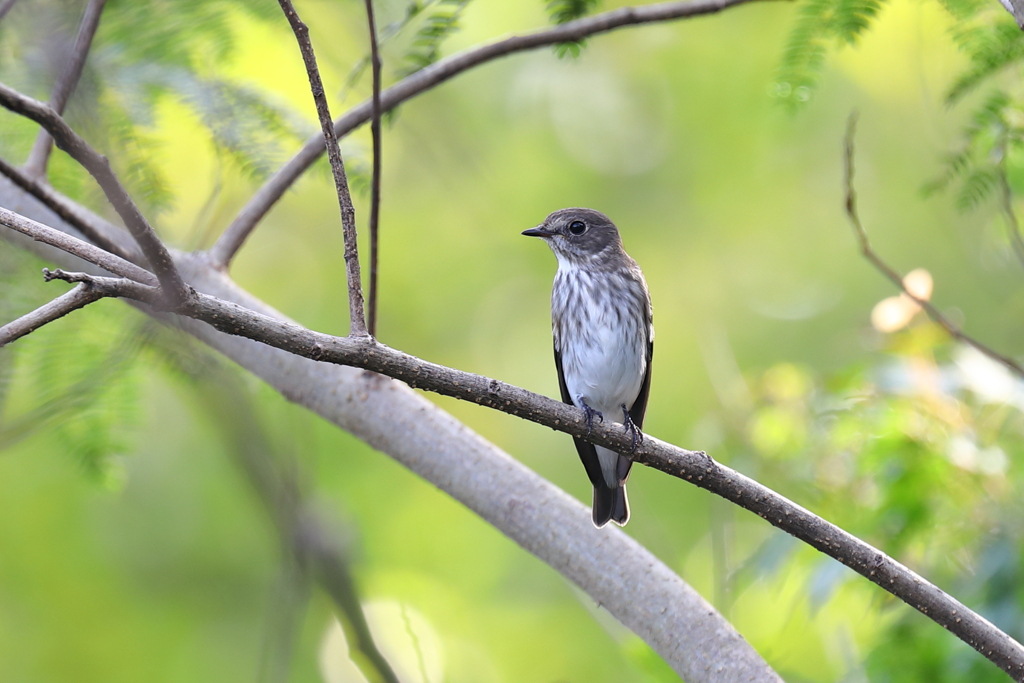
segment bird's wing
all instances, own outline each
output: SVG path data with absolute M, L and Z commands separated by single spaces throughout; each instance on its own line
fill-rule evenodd
M 632 407 L 629 411 L 630 417 L 639 430 L 642 426 L 646 409 L 649 394 L 651 378 L 651 370 L 653 354 L 653 339 L 648 342 L 647 349 L 645 375 L 638 395 Z M 563 390 L 563 396 L 566 394 Z
M 602 473 L 599 459 L 594 445 L 588 442 L 574 437 L 574 442 L 580 458 L 591 482 L 596 487 L 607 487 Z M 561 397 L 564 403 L 575 406 L 566 384 L 560 352 L 555 347 L 554 354 Z M 642 392 L 644 397 L 644 401 L 646 404 L 646 392 Z M 645 377 L 645 387 L 649 383 Z

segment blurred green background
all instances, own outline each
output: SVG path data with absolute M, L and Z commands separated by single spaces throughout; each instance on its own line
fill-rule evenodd
M 895 289 L 862 259 L 843 210 L 842 147 L 847 115 L 860 111 L 856 182 L 863 220 L 877 250 L 900 272 L 925 267 L 935 279 L 933 301 L 975 336 L 1007 354 L 1021 354 L 1022 274 L 992 192 L 964 212 L 955 190 L 922 197 L 988 93 L 988 84 L 950 107 L 944 95 L 973 62 L 963 48 L 964 15 L 935 1 L 891 0 L 852 46 L 825 34 L 816 37 L 828 58 L 818 81 L 797 90 L 780 76 L 795 29 L 825 3 L 754 3 L 714 16 L 593 36 L 576 59 L 543 49 L 486 64 L 403 105 L 385 127 L 379 339 L 426 359 L 558 396 L 550 349 L 549 292 L 556 261 L 543 245 L 518 235 L 557 208 L 587 205 L 612 216 L 652 288 L 658 342 L 646 432 L 681 446 L 703 450 L 894 555 L 1017 637 L 1024 636 L 1020 503 L 1024 394 L 1018 379 L 947 337 L 919 315 L 891 334 L 871 328 L 871 310 Z M 0 350 L 0 681 L 249 681 L 283 665 L 292 681 L 356 682 L 329 599 L 317 590 L 289 599 L 289 572 L 272 523 L 231 454 L 237 437 L 204 405 L 202 381 L 181 366 L 205 352 L 118 302 L 105 300 Z M 243 393 L 262 425 L 262 445 L 288 466 L 349 542 L 353 571 L 376 636 L 405 681 L 676 681 L 655 653 L 559 576 L 465 509 L 379 453 L 243 376 Z M 186 250 L 207 247 L 264 179 L 317 125 L 295 41 L 274 3 L 111 0 L 68 120 L 111 156 L 169 243 Z M 999 670 L 939 627 L 851 572 L 710 494 L 657 472 L 636 468 L 630 482 L 631 534 L 712 601 L 787 681 L 1003 681 Z M 311 329 L 344 335 L 347 315 L 340 221 L 329 174 L 322 162 L 281 201 L 244 247 L 231 272 L 243 287 Z M 83 3 L 21 0 L 0 24 L 0 80 L 46 100 L 63 39 L 76 26 Z M 310 29 L 335 117 L 369 95 L 369 77 L 349 78 L 367 50 L 362 2 L 321 0 L 297 5 Z M 477 432 L 586 503 L 591 493 L 569 438 L 503 414 L 430 395 Z M 442 54 L 550 22 L 544 2 L 478 0 L 467 4 Z M 0 247 L 0 309 L 6 322 L 54 296 L 59 285 L 39 283 L 40 262 L 5 244 Z M 366 225 L 369 132 L 363 128 L 342 143 L 354 178 L 359 226 Z M 91 182 L 61 153 L 54 154 L 51 179 L 58 189 L 109 215 Z M 31 147 L 36 128 L 5 111 L 0 114 L 0 154 L 20 165 Z M 420 16 L 384 46 L 386 85 L 408 66 Z M 994 1 L 971 19 L 986 27 L 1013 24 Z M 381 27 L 402 20 L 406 2 L 377 2 Z M 294 648 L 274 656 L 273 635 L 294 621 Z M 1011 90 L 1020 78 L 1011 68 L 991 80 Z M 1024 181 L 1011 154 L 1010 185 Z

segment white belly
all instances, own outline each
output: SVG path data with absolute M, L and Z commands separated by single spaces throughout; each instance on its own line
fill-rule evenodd
M 645 354 L 641 349 L 642 341 L 637 331 L 607 327 L 596 327 L 578 343 L 567 343 L 562 350 L 563 369 L 568 390 L 573 400 L 580 408 L 581 398 L 592 408 L 606 414 L 616 421 L 622 421 L 621 407 L 631 408 L 640 390 L 645 370 Z
M 622 421 L 621 407 L 631 408 L 640 390 L 646 369 L 647 325 L 637 306 L 630 306 L 628 291 L 621 286 L 613 287 L 587 272 L 559 273 L 563 278 L 573 278 L 576 289 L 581 295 L 570 300 L 557 283 L 553 296 L 553 312 L 563 323 L 556 326 L 556 345 L 562 356 L 562 365 L 567 387 L 574 403 L 581 407 L 581 399 L 594 409 L 617 421 Z M 579 324 L 566 324 L 571 319 Z

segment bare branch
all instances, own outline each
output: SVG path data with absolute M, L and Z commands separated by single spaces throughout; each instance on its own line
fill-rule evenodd
M 157 278 L 150 272 L 120 257 L 65 233 L 27 218 L 0 206 L 0 224 L 40 242 L 50 245 L 98 266 L 111 273 L 148 285 L 154 286 L 158 284 Z
M 97 152 L 82 138 L 51 108 L 45 104 L 21 94 L 5 85 L 0 84 L 0 105 L 40 124 L 53 136 L 55 143 L 83 166 L 95 178 L 137 242 L 160 281 L 169 305 L 173 307 L 188 299 L 190 291 L 177 269 L 167 250 L 114 173 L 108 159 Z
M 867 234 L 860 221 L 856 205 L 856 197 L 853 184 L 854 168 L 854 141 L 858 113 L 854 112 L 849 118 L 845 140 L 845 168 L 846 212 L 857 237 L 862 255 L 880 272 L 893 282 L 902 292 L 927 312 L 930 318 L 946 330 L 950 336 L 971 346 L 991 359 L 1003 365 L 1019 376 L 1024 377 L 1024 367 L 1012 359 L 997 352 L 966 334 L 956 325 L 945 316 L 929 301 L 918 297 L 905 286 L 902 276 L 878 256 L 871 246 Z
M 95 35 L 106 0 L 89 0 L 81 22 L 71 56 L 54 85 L 49 102 L 50 107 L 59 115 L 63 113 L 66 104 L 81 78 L 85 63 Z M 24 168 L 27 175 L 33 179 L 45 177 L 48 163 L 52 149 L 53 137 L 44 129 L 39 132 Z
M 683 0 L 636 7 L 624 7 L 534 32 L 510 37 L 464 51 L 439 61 L 394 84 L 381 93 L 381 112 L 389 111 L 403 102 L 473 67 L 511 54 L 566 42 L 578 41 L 590 36 L 623 27 L 707 15 L 756 0 Z M 227 267 L 252 230 L 287 190 L 319 157 L 325 150 L 323 137 L 318 135 L 310 138 L 299 152 L 271 177 L 247 203 L 210 250 L 214 262 Z M 338 137 L 343 137 L 372 118 L 372 100 L 356 106 L 335 122 L 334 129 Z
M 18 0 L 3 0 L 3 2 L 0 2 L 0 19 L 1 21 L 4 17 L 12 8 L 17 1 Z
M 367 336 L 363 305 L 363 300 L 354 210 L 341 154 L 309 35 L 308 28 L 297 15 L 291 0 L 278 0 L 297 39 L 306 69 L 322 130 L 337 192 L 344 234 L 344 259 L 346 263 L 350 317 L 350 336 Z
M 126 260 L 133 261 L 140 259 L 140 255 L 129 250 L 117 243 L 78 210 L 78 205 L 65 198 L 47 184 L 38 182 L 0 158 L 0 173 L 9 178 L 13 183 L 33 196 L 62 219 L 71 225 L 86 238 L 98 246 Z
M 370 240 L 370 273 L 368 319 L 368 333 L 376 338 L 379 246 L 378 240 L 382 154 L 381 131 L 381 61 L 379 51 L 375 19 L 372 0 L 365 0 L 368 24 L 371 55 L 372 87 L 372 114 L 371 127 L 373 158 L 370 218 L 369 222 Z
M 430 363 L 378 343 L 371 337 L 334 337 L 266 316 L 230 302 L 199 293 L 174 312 L 205 322 L 221 332 L 251 339 L 314 360 L 366 369 L 405 382 L 410 386 L 471 402 L 514 415 L 625 454 L 633 460 L 704 488 L 766 519 L 770 523 L 846 565 L 943 626 L 1016 679 L 1024 677 L 1024 647 L 951 596 L 875 548 L 762 485 L 713 460 L 703 452 L 685 450 L 648 435 L 632 454 L 632 437 L 618 424 L 609 422 L 588 426 L 582 410 L 500 381 Z M 54 276 L 72 282 L 87 281 L 108 296 L 125 297 L 152 304 L 157 290 L 126 280 L 59 272 Z
M 103 294 L 92 289 L 88 283 L 80 283 L 73 289 L 29 313 L 7 324 L 0 327 L 0 348 L 32 332 L 46 324 L 58 319 L 103 297 Z

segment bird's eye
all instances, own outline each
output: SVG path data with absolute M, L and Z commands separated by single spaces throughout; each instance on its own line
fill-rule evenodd
M 577 220 L 573 221 L 569 224 L 569 231 L 574 235 L 581 235 L 586 232 L 587 228 L 586 224 L 582 221 Z

